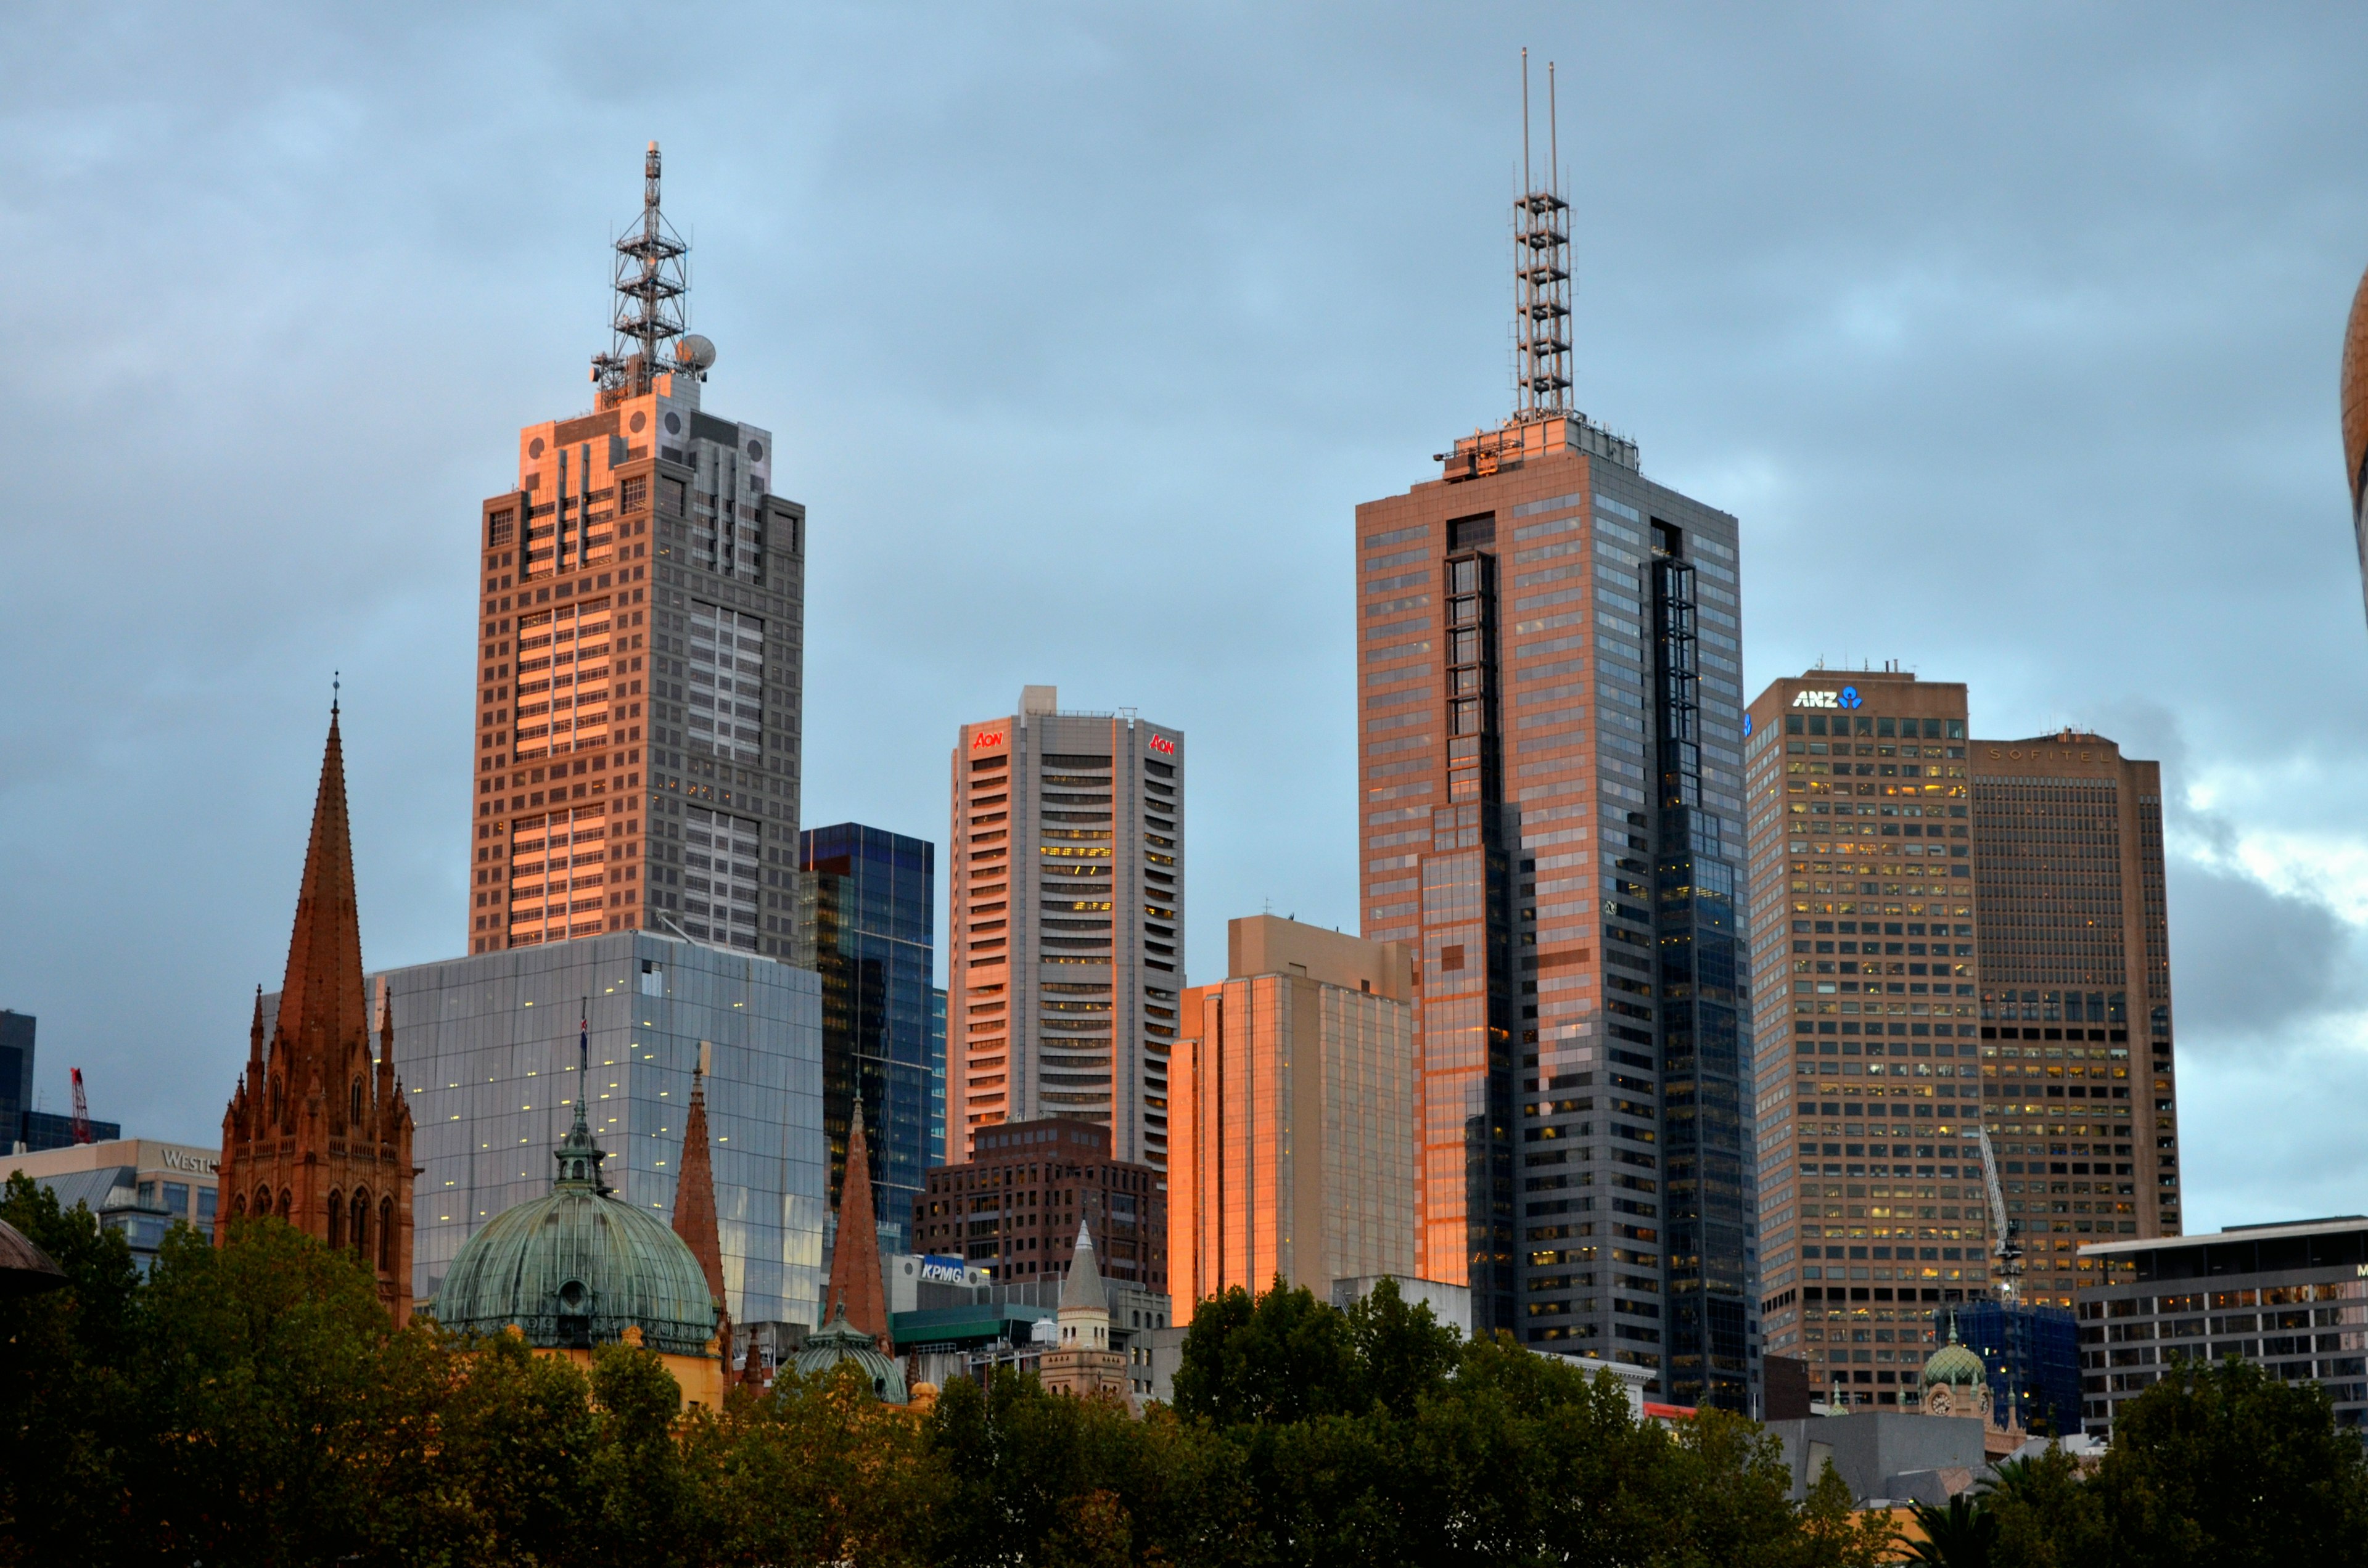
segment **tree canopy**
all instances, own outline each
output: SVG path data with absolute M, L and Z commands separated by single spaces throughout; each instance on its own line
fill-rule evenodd
M 548 1565 L 1148 1565 L 1619 1564 L 1652 1568 L 1858 1568 L 1896 1557 L 1887 1518 L 1859 1516 L 1830 1470 L 1795 1504 L 1772 1439 L 1745 1420 L 1712 1411 L 1668 1426 L 1634 1416 L 1618 1385 L 1500 1337 L 1467 1342 L 1386 1285 L 1346 1312 L 1284 1286 L 1203 1302 L 1188 1333 L 1172 1409 L 1060 1396 L 1010 1369 L 950 1385 L 928 1413 L 882 1406 L 848 1369 L 689 1413 L 658 1358 L 619 1346 L 577 1363 L 533 1354 L 514 1335 L 466 1341 L 423 1319 L 396 1333 L 380 1311 L 367 1270 L 272 1220 L 239 1223 L 221 1249 L 192 1231 L 176 1233 L 144 1281 L 117 1238 L 17 1177 L 0 1205 L 69 1275 L 68 1289 L 0 1303 L 0 1563 Z M 2288 1547 L 2360 1539 L 2358 1447 L 2333 1435 L 2322 1400 L 2237 1369 L 2168 1381 L 2127 1413 L 2124 1443 L 2092 1478 L 2052 1459 L 2015 1472 L 1974 1505 L 1998 1563 L 2073 1562 L 2046 1551 L 2082 1542 L 2082 1563 L 2261 1562 L 2272 1516 Z

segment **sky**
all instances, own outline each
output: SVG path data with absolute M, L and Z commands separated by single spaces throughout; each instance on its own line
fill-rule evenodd
M 1577 404 L 1640 444 L 1646 474 L 1741 518 L 1748 680 L 1879 660 L 1969 685 L 1976 734 L 2021 738 L 2078 724 L 2164 764 L 2188 1229 L 2368 1210 L 2368 641 L 2337 428 L 2337 356 L 2368 247 L 2368 31 L 2340 6 L 11 6 L 0 18 L 0 221 L 14 264 L 0 434 L 0 1005 L 40 1017 L 40 1102 L 59 1110 L 80 1065 L 97 1114 L 136 1134 L 211 1143 L 244 1056 L 252 989 L 281 975 L 333 673 L 340 671 L 366 962 L 375 969 L 465 951 L 476 508 L 511 483 L 518 427 L 588 408 L 587 357 L 607 346 L 609 242 L 637 213 L 643 144 L 664 144 L 666 211 L 692 244 L 691 324 L 719 345 L 707 406 L 776 433 L 776 489 L 808 505 L 804 821 L 859 821 L 944 842 L 946 760 L 960 722 L 1010 712 L 1025 682 L 1183 727 L 1190 739 L 1189 978 L 1221 975 L 1227 918 L 1263 910 L 1355 928 L 1352 507 L 1437 475 L 1429 454 L 1510 411 L 1510 200 L 1520 179 L 1519 49 L 1558 63 L 1560 149 L 1573 206 Z

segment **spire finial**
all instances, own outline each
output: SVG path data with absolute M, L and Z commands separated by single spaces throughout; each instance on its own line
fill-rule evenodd
M 658 346 L 681 335 L 686 326 L 678 302 L 687 292 L 687 274 L 682 261 L 689 247 L 663 218 L 660 208 L 661 156 L 657 142 L 648 142 L 644 164 L 644 199 L 640 225 L 617 241 L 613 288 L 618 297 L 612 322 L 612 343 L 609 352 L 593 358 L 593 376 L 607 403 L 648 393 L 660 369 Z
M 1523 191 L 1516 203 L 1516 322 L 1520 358 L 1515 420 L 1541 419 L 1565 413 L 1569 386 L 1569 294 L 1567 204 L 1560 192 L 1554 63 L 1549 61 L 1549 179 L 1543 187 L 1535 185 L 1531 155 L 1528 51 L 1522 50 Z
M 341 671 L 333 671 L 333 699 L 332 710 L 333 718 L 338 714 L 340 707 L 341 683 Z

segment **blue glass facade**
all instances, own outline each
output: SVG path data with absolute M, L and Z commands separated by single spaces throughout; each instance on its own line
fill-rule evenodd
M 1944 1307 L 1933 1316 L 1935 1342 L 1945 1344 L 1952 1320 L 1960 1341 L 1981 1357 L 1986 1369 L 1997 1421 L 2007 1422 L 2010 1402 L 2025 1430 L 2033 1430 L 2043 1421 L 2051 1434 L 2072 1434 L 2083 1431 L 2078 1322 L 2069 1309 L 2019 1304 L 2011 1308 L 1992 1300 Z
M 928 1170 L 944 1158 L 944 994 L 933 987 L 934 845 L 851 822 L 802 833 L 798 961 L 815 970 L 821 980 L 825 1118 L 834 1202 L 841 1189 L 853 1101 L 862 1097 L 882 1245 L 909 1252 L 912 1205 Z
M 607 1159 L 603 1174 L 626 1199 L 671 1221 L 692 1072 L 704 1045 L 709 1060 L 705 1096 L 726 1301 L 735 1322 L 816 1322 L 826 1273 L 820 999 L 814 975 L 771 959 L 646 932 L 624 932 L 457 959 L 386 972 L 394 1005 L 396 1070 L 416 1118 L 415 1299 L 432 1298 L 467 1236 L 507 1208 L 550 1191 L 551 1153 L 565 1133 L 580 1092 Z M 578 1069 L 578 1024 L 587 1017 L 592 1083 L 584 1086 Z

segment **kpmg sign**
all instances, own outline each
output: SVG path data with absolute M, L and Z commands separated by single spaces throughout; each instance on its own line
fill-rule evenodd
M 964 1261 L 958 1257 L 935 1255 L 924 1255 L 920 1261 L 920 1278 L 927 1281 L 962 1285 L 966 1279 Z
M 1847 686 L 1838 690 L 1803 690 L 1796 693 L 1791 706 L 1801 709 L 1851 710 L 1861 707 L 1862 699 L 1855 686 Z

